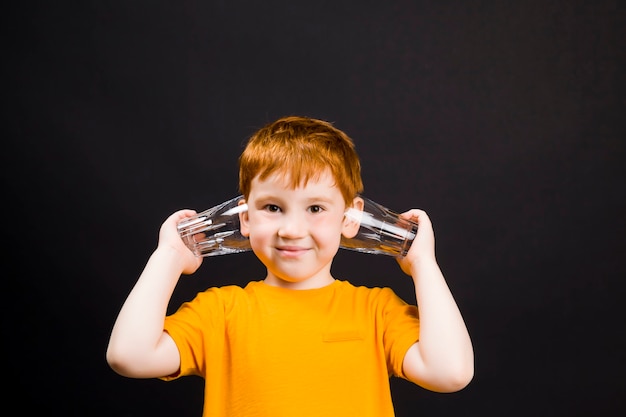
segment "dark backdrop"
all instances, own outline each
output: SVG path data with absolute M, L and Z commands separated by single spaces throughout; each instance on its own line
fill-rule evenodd
M 159 224 L 178 208 L 205 209 L 237 194 L 237 158 L 248 135 L 266 122 L 295 113 L 329 120 L 353 137 L 361 156 L 366 196 L 396 210 L 426 208 L 435 224 L 438 259 L 467 322 L 476 350 L 476 379 L 459 394 L 434 394 L 394 378 L 393 389 L 398 416 L 615 416 L 626 411 L 624 300 L 625 169 L 624 7 L 620 1 L 413 1 L 323 0 L 302 2 L 272 0 L 264 1 L 81 1 L 23 2 L 4 13 L 5 123 L 2 157 L 4 243 L 3 342 L 6 398 L 20 410 L 82 416 L 200 416 L 203 380 L 194 377 L 172 382 L 126 379 L 111 372 L 103 358 L 109 334 L 119 308 L 155 246 Z M 390 259 L 341 250 L 334 265 L 335 276 L 358 284 L 390 286 L 408 301 L 414 301 L 411 282 Z M 207 287 L 262 278 L 261 264 L 249 253 L 210 259 L 195 275 L 180 280 L 171 308 Z

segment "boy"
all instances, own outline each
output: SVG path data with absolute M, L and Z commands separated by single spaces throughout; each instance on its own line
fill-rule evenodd
M 241 215 L 241 233 L 249 238 L 252 249 L 268 271 L 263 281 L 252 281 L 243 288 L 230 286 L 205 290 L 166 318 L 167 305 L 181 274 L 195 273 L 203 259 L 193 255 L 178 236 L 176 223 L 196 213 L 185 209 L 172 214 L 161 226 L 158 245 L 122 308 L 114 326 L 107 352 L 108 363 L 118 373 L 127 377 L 172 379 L 193 374 L 205 378 L 204 416 L 338 416 L 394 416 L 388 377 L 403 377 L 427 389 L 440 392 L 452 392 L 464 388 L 473 377 L 473 349 L 465 324 L 435 259 L 433 228 L 425 211 L 413 209 L 400 215 L 419 224 L 418 232 L 407 255 L 397 260 L 402 270 L 414 280 L 418 306 L 409 306 L 390 289 L 357 287 L 331 276 L 331 263 L 339 248 L 341 236 L 353 237 L 359 228 L 343 214 L 348 207 L 362 208 L 360 163 L 350 137 L 327 122 L 303 117 L 287 117 L 265 126 L 252 136 L 240 158 L 240 188 L 249 210 Z

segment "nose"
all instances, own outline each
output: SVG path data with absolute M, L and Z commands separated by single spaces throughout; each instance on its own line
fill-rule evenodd
M 295 239 L 303 237 L 306 235 L 306 221 L 303 216 L 295 212 L 292 212 L 284 215 L 278 231 L 279 237 L 289 239 Z

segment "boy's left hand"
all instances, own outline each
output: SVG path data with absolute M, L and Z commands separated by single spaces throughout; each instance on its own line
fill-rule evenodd
M 428 261 L 436 261 L 434 248 L 435 242 L 433 228 L 430 219 L 425 211 L 418 209 L 412 209 L 400 214 L 400 218 L 412 221 L 418 224 L 418 231 L 406 256 L 396 258 L 403 271 L 408 275 L 412 275 L 413 266 L 419 262 Z

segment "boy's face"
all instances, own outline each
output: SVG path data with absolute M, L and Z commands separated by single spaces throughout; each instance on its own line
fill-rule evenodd
M 270 285 L 299 289 L 317 288 L 330 284 L 333 280 L 330 269 L 333 258 L 338 250 L 342 233 L 350 235 L 354 226 L 344 219 L 345 201 L 330 172 L 326 171 L 316 180 L 309 180 L 306 184 L 293 189 L 283 176 L 275 174 L 262 181 L 257 177 L 251 182 L 251 190 L 247 201 L 248 211 L 241 216 L 241 230 L 244 235 L 249 236 L 251 247 L 256 255 L 266 267 L 268 272 L 265 282 Z

